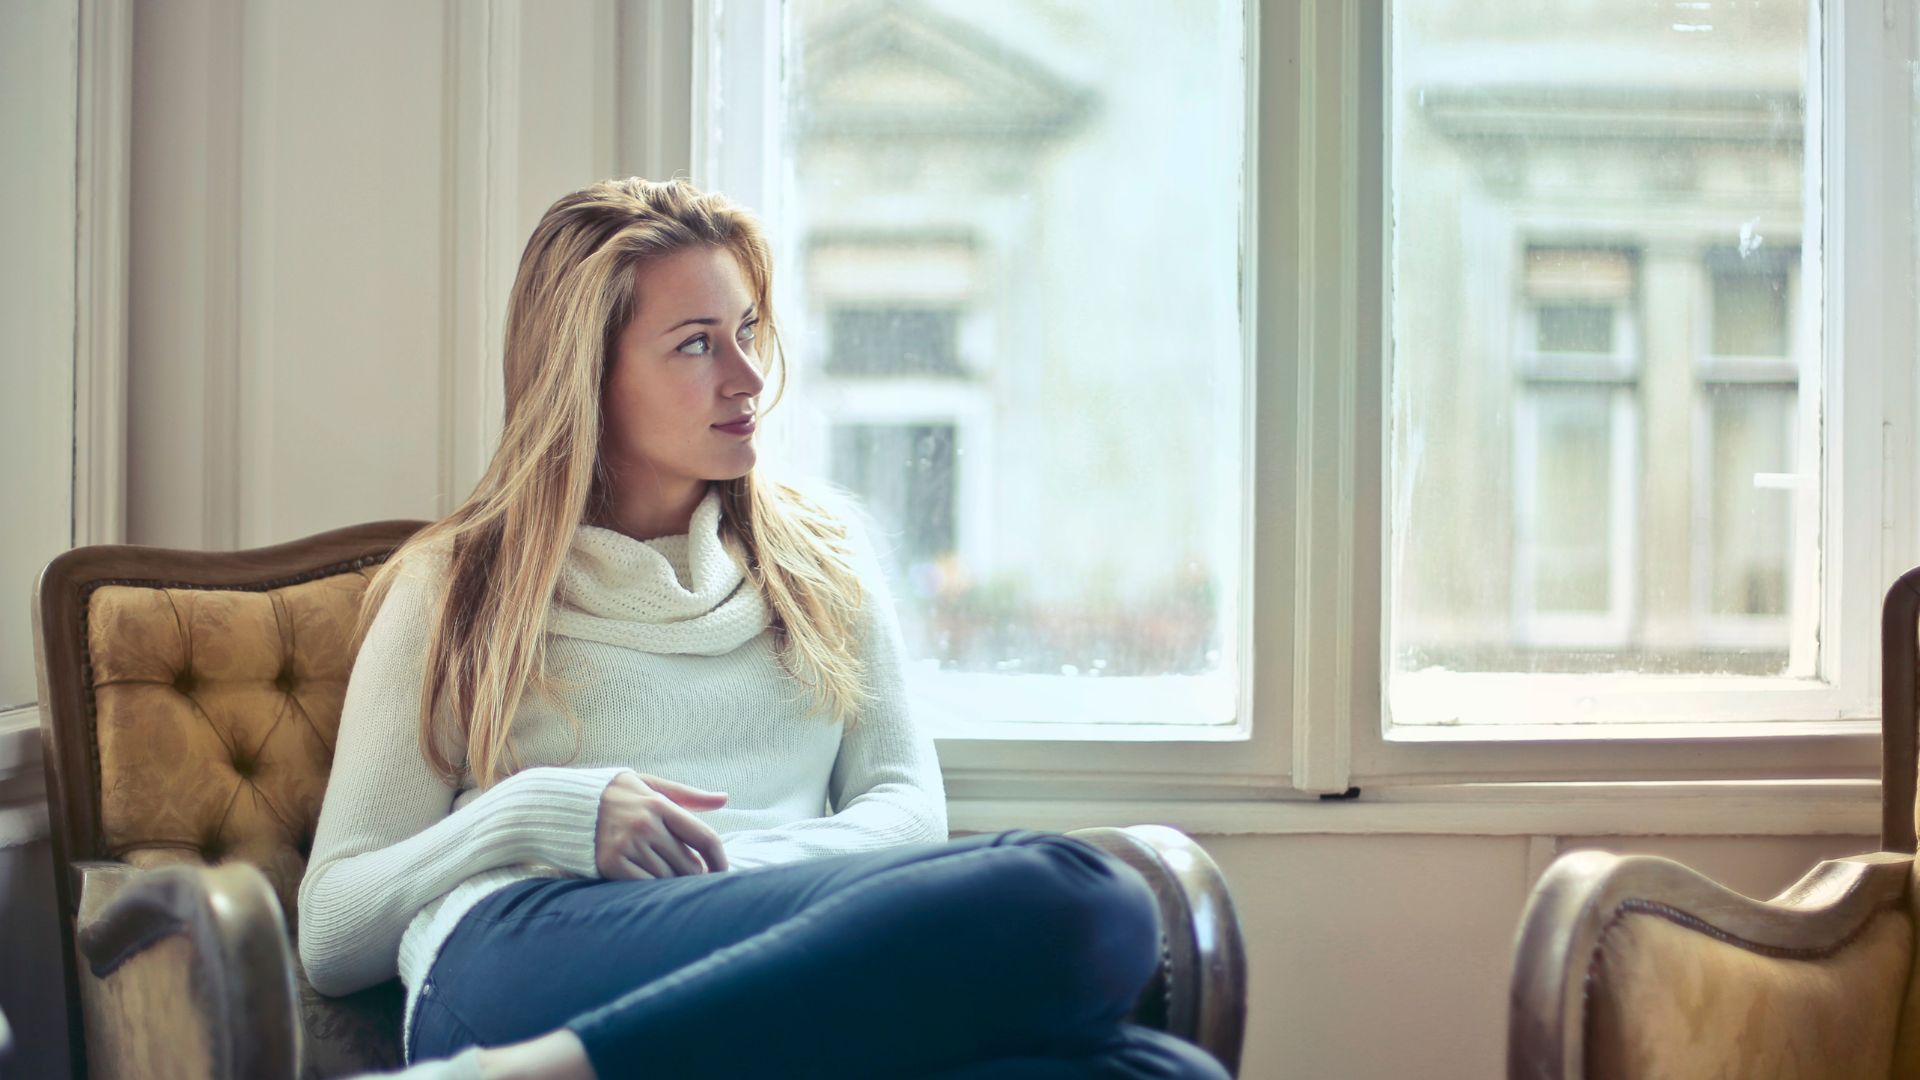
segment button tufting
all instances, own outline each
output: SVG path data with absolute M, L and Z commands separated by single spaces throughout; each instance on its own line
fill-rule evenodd
M 232 766 L 237 774 L 243 778 L 250 778 L 256 770 L 256 764 L 253 759 L 244 755 L 235 755 L 232 761 Z
M 191 694 L 196 687 L 198 681 L 191 671 L 184 669 L 175 675 L 173 682 L 173 687 L 182 694 Z
M 291 668 L 287 667 L 282 669 L 276 677 L 274 681 L 275 686 L 283 692 L 290 693 L 294 690 L 296 681 Z

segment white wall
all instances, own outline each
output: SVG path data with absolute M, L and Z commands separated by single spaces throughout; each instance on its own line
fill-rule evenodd
M 0 713 L 35 700 L 29 620 L 23 607 L 39 565 L 70 546 L 73 413 L 75 154 L 77 108 L 77 0 L 0 5 L 0 204 L 0 354 L 6 364 L 0 376 L 0 495 L 0 596 L 12 613 L 0 621 Z
M 500 306 L 507 285 L 486 257 L 517 252 L 541 209 L 565 190 L 608 175 L 660 174 L 686 147 L 640 121 L 645 109 L 578 106 L 644 91 L 656 69 L 616 65 L 615 41 L 643 50 L 647 33 L 673 29 L 671 4 L 623 19 L 609 1 L 527 5 L 528 24 L 510 0 L 394 5 L 173 0 L 134 8 L 128 536 L 134 542 L 213 548 L 269 543 L 356 521 L 437 515 L 477 477 L 498 397 Z M 1583 841 L 1521 836 L 1303 835 L 1202 836 L 1225 868 L 1250 942 L 1253 981 L 1247 1076 L 1486 1077 L 1502 1071 L 1508 950 L 1527 889 L 1558 847 Z M 48 846 L 28 841 L 0 852 L 0 1008 L 23 1017 L 24 1075 L 57 1075 L 59 1024 L 45 1012 L 57 1001 Z M 1819 858 L 1877 847 L 1860 836 L 1617 838 L 1607 846 L 1675 855 L 1752 894 L 1771 894 Z M 4 245 L 7 282 L 32 277 L 20 247 Z M 26 376 L 8 338 L 8 396 Z M 9 485 L 30 473 L 7 456 Z M 58 115 L 31 107 L 21 115 L 38 124 Z M 8 155 L 21 145 L 6 111 Z M 8 21 L 28 9 L 0 3 Z M 8 509 L 27 497 L 9 486 Z
M 1772 896 L 1821 859 L 1876 849 L 1877 837 L 1704 837 L 1554 838 L 1384 835 L 1368 836 L 1295 835 L 1200 838 L 1225 871 L 1248 940 L 1251 981 L 1249 1029 L 1243 1076 L 1255 1080 L 1318 1076 L 1362 1078 L 1420 1077 L 1424 1080 L 1480 1080 L 1505 1074 L 1507 983 L 1513 938 L 1530 888 L 1555 851 L 1587 847 L 1674 857 L 1751 896 Z

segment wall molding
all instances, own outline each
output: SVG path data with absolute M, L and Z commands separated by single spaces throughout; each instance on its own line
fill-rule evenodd
M 679 175 L 691 176 L 695 21 L 693 0 L 656 0 L 641 7 L 622 3 L 617 10 L 620 49 L 616 64 L 617 92 L 615 174 L 660 180 Z
M 277 77 L 267 58 L 272 56 L 277 14 L 273 4 L 236 4 L 239 44 L 234 67 L 240 90 L 234 121 L 236 139 L 233 175 L 238 195 L 230 205 L 235 234 L 233 350 L 229 439 L 236 450 L 225 479 L 236 500 L 230 547 L 258 547 L 288 539 L 275 526 L 277 496 L 274 381 L 276 364 L 275 308 L 278 254 L 275 157 L 281 124 Z
M 126 477 L 131 134 L 132 0 L 82 0 L 78 34 L 78 116 L 75 357 L 74 374 L 73 545 L 123 543 L 126 538 Z
M 248 16 L 245 5 L 220 5 L 209 10 L 206 89 L 206 197 L 199 208 L 205 230 L 204 303 L 204 358 L 201 373 L 204 398 L 202 456 L 203 491 L 201 547 L 211 550 L 232 550 L 241 546 L 239 449 L 242 445 L 239 389 L 243 314 L 241 307 L 241 161 L 244 22 Z
M 446 101 L 447 221 L 443 274 L 444 348 L 440 370 L 441 452 L 437 514 L 450 512 L 483 475 L 499 437 L 504 408 L 504 387 L 501 375 L 506 306 L 522 238 L 517 227 L 519 149 L 521 4 L 516 0 L 485 0 L 447 5 Z

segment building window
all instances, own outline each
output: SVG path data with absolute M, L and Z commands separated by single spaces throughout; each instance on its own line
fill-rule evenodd
M 1798 249 L 1741 252 L 1734 248 L 1710 251 L 1704 262 L 1709 284 L 1705 334 L 1709 347 L 1698 363 L 1698 511 L 1694 544 L 1698 581 L 1695 594 L 1704 638 L 1713 644 L 1754 653 L 1754 666 L 1783 673 L 1790 662 L 1792 593 L 1797 519 L 1795 498 L 1803 474 L 1797 469 L 1800 399 L 1797 360 L 1793 350 Z
M 824 368 L 828 375 L 856 377 L 913 376 L 960 377 L 966 374 L 959 361 L 958 334 L 961 313 L 957 309 L 897 305 L 837 306 L 829 314 L 829 340 Z
M 1520 378 L 1515 427 L 1515 615 L 1517 639 L 1526 644 L 1552 646 L 1621 645 L 1629 636 L 1638 529 L 1638 352 L 1632 251 L 1534 247 L 1526 253 Z

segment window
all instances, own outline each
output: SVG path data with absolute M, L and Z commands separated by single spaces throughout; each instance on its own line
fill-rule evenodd
M 1649 692 L 1685 695 L 1696 715 L 1738 718 L 1701 695 L 1767 688 L 1755 679 L 1833 683 L 1819 655 L 1828 563 L 1818 507 L 1846 501 L 1821 475 L 1824 394 L 1818 346 L 1823 296 L 1793 283 L 1822 273 L 1820 247 L 1799 240 L 1824 228 L 1820 126 L 1807 112 L 1822 82 L 1818 26 L 1806 4 L 1646 6 L 1629 13 L 1567 2 L 1527 8 L 1477 1 L 1397 5 L 1391 19 L 1391 270 L 1392 516 L 1391 720 L 1392 724 L 1601 723 L 1655 719 L 1640 704 Z M 1497 332 L 1505 295 L 1515 296 L 1512 335 Z
M 1245 343 L 1241 315 L 1246 68 L 1241 56 L 1247 12 L 1237 0 L 1204 5 L 1178 20 L 1108 18 L 1102 4 L 884 4 L 786 0 L 769 46 L 782 73 L 759 180 L 786 249 L 805 255 L 781 280 L 783 309 L 805 313 L 789 348 L 796 410 L 772 412 L 799 470 L 828 475 L 863 496 L 884 533 L 911 663 L 909 682 L 943 735 L 1025 728 L 1044 736 L 1070 726 L 1238 730 L 1243 537 Z
M 1910 472 L 1881 466 L 1911 452 L 1912 210 L 1909 147 L 1908 29 L 1884 27 L 1870 4 L 1504 4 L 1490 0 L 1308 0 L 1288 6 L 1213 4 L 1202 18 L 1124 26 L 1083 5 L 788 3 L 707 8 L 709 92 L 695 95 L 696 177 L 750 196 L 804 263 L 781 309 L 808 313 L 783 432 L 796 460 L 843 478 L 886 509 L 918 665 L 913 688 L 936 718 L 956 790 L 1059 794 L 1124 773 L 1128 792 L 1307 794 L 1467 781 L 1867 775 L 1872 768 L 1877 596 L 1912 543 Z M 951 526 L 907 519 L 934 503 L 954 506 Z

